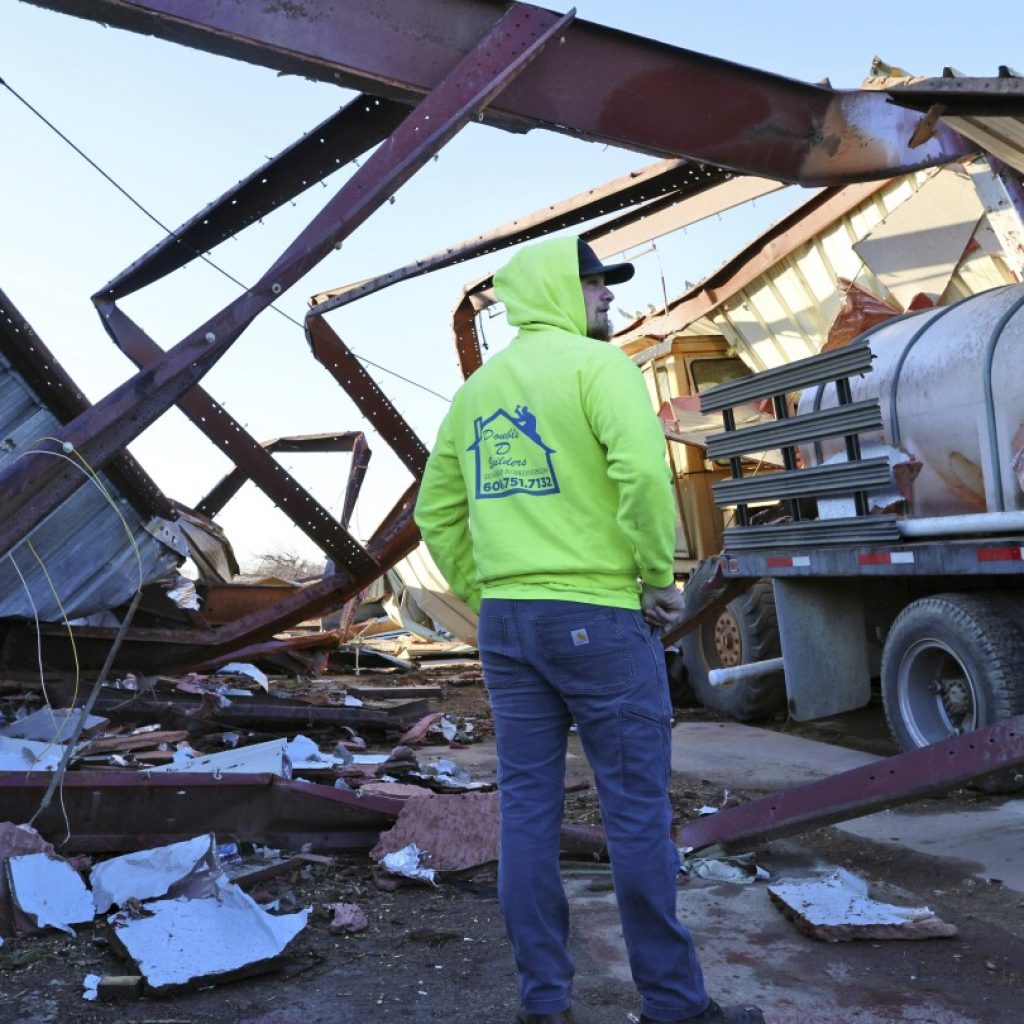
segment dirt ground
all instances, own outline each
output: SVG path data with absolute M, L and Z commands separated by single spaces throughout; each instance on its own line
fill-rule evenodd
M 339 855 L 330 866 L 313 865 L 261 885 L 260 898 L 280 898 L 283 911 L 313 906 L 310 920 L 275 971 L 206 990 L 116 1004 L 84 1002 L 81 992 L 83 976 L 131 973 L 110 945 L 104 926 L 82 927 L 76 937 L 54 934 L 9 940 L 0 950 L 0 1022 L 79 1024 L 120 1021 L 154 1024 L 314 1024 L 321 1021 L 445 1021 L 449 1024 L 511 1023 L 518 1004 L 513 966 L 499 916 L 493 866 L 436 887 L 412 885 L 387 893 L 376 886 L 366 854 Z M 823 863 L 844 866 L 871 880 L 876 898 L 925 903 L 961 931 L 955 939 L 908 942 L 826 944 L 790 935 L 793 926 L 782 920 L 733 944 L 714 938 L 722 928 L 728 937 L 730 914 L 745 914 L 750 887 L 694 880 L 681 882 L 683 916 L 689 901 L 713 908 L 695 932 L 699 947 L 715 945 L 708 987 L 727 996 L 737 993 L 732 972 L 754 972 L 777 990 L 827 982 L 850 999 L 844 1016 L 813 1020 L 783 997 L 766 1017 L 771 1024 L 830 1024 L 834 1020 L 953 1024 L 1016 1024 L 1024 1019 L 1024 895 L 971 877 L 969 866 L 873 844 L 829 828 L 758 846 L 757 860 L 774 875 Z M 638 1005 L 617 955 L 594 943 L 596 913 L 610 914 L 610 877 L 604 864 L 565 862 L 565 875 L 573 895 L 578 1024 L 621 1024 Z M 484 735 L 489 722 L 481 684 L 464 679 L 448 687 L 441 708 L 473 720 Z M 673 779 L 673 801 L 678 817 L 692 816 L 699 805 L 720 803 L 722 791 L 697 777 L 678 775 Z M 368 929 L 351 937 L 330 934 L 327 903 L 358 902 L 369 918 Z M 825 722 L 822 732 L 838 728 L 850 745 L 865 731 L 862 750 L 887 743 L 869 712 L 847 729 Z M 567 820 L 584 823 L 600 821 L 594 793 L 584 790 L 567 796 Z M 943 799 L 946 806 L 973 806 L 1009 799 L 962 790 Z M 794 956 L 781 957 L 770 933 L 783 937 Z M 913 1010 L 913 1006 L 946 1006 L 945 1015 Z M 732 794 L 742 800 L 762 795 L 750 790 Z

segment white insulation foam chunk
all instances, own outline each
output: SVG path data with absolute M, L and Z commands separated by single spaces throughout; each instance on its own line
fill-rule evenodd
M 214 878 L 221 873 L 213 835 L 207 834 L 196 838 L 162 847 L 129 853 L 98 864 L 91 870 L 90 877 L 96 913 L 104 913 L 113 905 L 122 906 L 129 899 L 143 900 L 170 895 L 206 896 L 215 891 Z
M 150 989 L 158 991 L 204 980 L 215 981 L 219 977 L 269 961 L 279 956 L 307 922 L 308 909 L 290 915 L 276 916 L 268 914 L 249 896 L 234 884 L 220 880 L 216 896 L 203 899 L 162 900 L 146 904 L 145 910 L 151 915 L 134 919 L 124 911 L 110 917 L 118 939 L 135 962 Z
M 72 924 L 91 922 L 96 913 L 90 893 L 80 875 L 66 861 L 54 858 L 44 852 L 11 857 L 7 864 L 13 897 L 19 909 L 36 920 L 39 927 L 54 927 L 71 935 L 75 934 Z

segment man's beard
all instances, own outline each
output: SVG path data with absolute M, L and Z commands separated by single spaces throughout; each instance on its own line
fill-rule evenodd
M 606 315 L 596 324 L 590 325 L 588 329 L 588 336 L 592 339 L 605 342 L 610 341 L 612 334 L 612 325 L 609 317 Z

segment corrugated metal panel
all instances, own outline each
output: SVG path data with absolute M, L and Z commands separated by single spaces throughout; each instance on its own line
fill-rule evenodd
M 853 248 L 912 196 L 928 190 L 929 183 L 945 181 L 935 176 L 951 172 L 935 170 L 899 178 L 793 251 L 782 254 L 774 264 L 740 290 L 726 298 L 712 316 L 716 326 L 744 360 L 756 370 L 764 370 L 818 353 L 843 300 L 837 285 L 839 277 L 849 279 L 902 310 L 902 306 Z M 975 235 L 980 247 L 959 261 L 939 302 L 944 304 L 955 298 L 1014 281 L 995 249 L 984 219 Z
M 148 582 L 172 574 L 181 556 L 147 532 L 145 522 L 104 473 L 99 478 L 116 505 L 116 511 L 94 482 L 88 482 L 34 529 L 27 539 L 0 561 L 0 617 L 38 618 L 44 621 L 61 621 L 62 612 L 72 619 L 121 605 L 131 598 L 141 581 Z M 39 402 L 8 362 L 0 355 L 0 466 L 25 454 L 41 439 L 53 435 L 60 429 L 59 419 Z

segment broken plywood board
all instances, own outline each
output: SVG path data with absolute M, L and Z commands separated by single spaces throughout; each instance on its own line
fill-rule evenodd
M 129 899 L 142 900 L 166 896 L 206 897 L 215 891 L 214 879 L 221 874 L 214 835 L 208 834 L 187 841 L 131 853 L 102 862 L 92 869 L 90 876 L 96 913 L 105 913 L 113 906 L 123 906 Z
M 230 980 L 269 969 L 307 922 L 309 909 L 288 915 L 276 916 L 267 913 L 248 895 L 231 883 L 219 880 L 215 896 L 202 899 L 170 899 L 147 903 L 145 909 L 150 916 L 135 918 L 123 911 L 110 917 L 116 940 L 135 963 L 151 994 L 162 994 L 190 984 L 207 984 Z
M 464 793 L 455 795 L 435 794 L 405 801 L 393 828 L 383 834 L 370 855 L 378 861 L 413 844 L 424 851 L 423 865 L 440 872 L 464 870 L 497 861 L 499 837 L 498 793 Z
M 825 879 L 769 885 L 768 891 L 773 903 L 805 934 L 824 941 L 850 941 L 856 939 L 916 939 L 955 936 L 957 928 L 941 920 L 927 907 L 902 907 L 876 901 L 869 897 L 867 882 L 839 868 Z
M 7 869 L 12 898 L 18 910 L 34 920 L 39 928 L 53 927 L 74 936 L 75 932 L 72 925 L 91 922 L 96 913 L 92 898 L 82 878 L 67 861 L 44 852 L 15 855 L 8 860 Z

